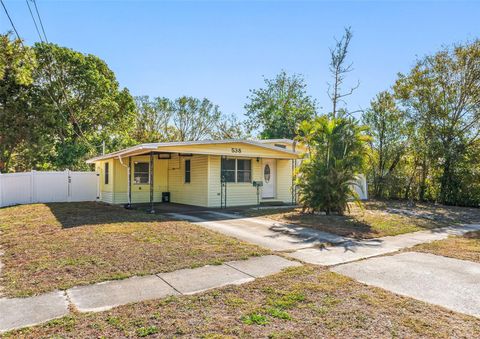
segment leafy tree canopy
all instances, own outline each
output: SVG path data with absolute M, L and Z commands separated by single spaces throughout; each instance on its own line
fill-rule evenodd
M 260 137 L 264 139 L 275 138 L 294 138 L 296 134 L 300 122 L 311 119 L 315 116 L 316 108 L 315 101 L 306 93 L 306 84 L 303 78 L 299 74 L 288 75 L 284 70 L 273 79 L 264 79 L 265 83 L 265 87 L 260 89 L 251 90 L 251 95 L 247 98 L 251 101 L 245 105 L 246 113 L 248 120 L 248 125 L 250 129 L 261 129 Z

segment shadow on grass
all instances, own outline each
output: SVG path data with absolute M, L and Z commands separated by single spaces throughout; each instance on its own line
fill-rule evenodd
M 127 209 L 122 206 L 116 205 L 110 205 L 102 203 L 90 202 L 79 202 L 77 203 L 50 203 L 46 204 L 56 219 L 61 225 L 62 228 L 71 228 L 83 226 L 119 223 L 143 222 L 166 221 L 174 220 L 166 215 L 156 214 L 150 214 L 142 209 Z

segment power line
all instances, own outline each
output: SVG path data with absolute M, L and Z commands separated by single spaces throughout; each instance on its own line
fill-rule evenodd
M 38 26 L 36 20 L 34 18 L 33 11 L 32 13 L 31 7 L 29 1 L 30 0 L 25 0 L 27 4 L 30 14 L 34 23 L 35 28 L 40 39 L 42 42 L 42 37 Z
M 40 25 L 42 29 L 43 34 L 47 43 L 49 43 L 44 27 L 42 20 L 39 13 L 37 5 L 36 0 L 32 0 L 32 1 L 34 4 L 35 8 L 39 21 Z
M 63 70 L 60 63 L 55 63 L 55 57 L 52 52 L 47 49 L 48 63 L 47 69 L 49 70 L 48 75 L 52 83 L 53 81 L 53 71 L 51 67 L 58 64 L 60 72 L 59 76 L 57 78 L 60 84 L 61 92 L 65 101 L 70 116 L 77 127 L 80 133 L 78 133 L 73 126 L 73 131 L 79 138 L 83 139 L 90 148 L 95 152 L 97 151 L 96 147 L 90 143 L 83 132 L 81 127 L 68 101 L 68 97 L 66 93 L 65 86 L 62 78 Z M 26 1 L 32 20 L 33 21 L 38 35 L 42 43 L 46 42 L 47 44 L 49 43 L 39 11 L 35 0 L 31 0 L 35 7 L 35 11 L 37 15 L 39 23 L 43 33 L 43 38 L 34 15 L 31 9 L 30 5 L 29 0 Z M 56 100 L 49 90 L 47 88 L 47 91 L 52 100 L 57 106 L 60 112 L 61 117 L 68 123 L 71 123 L 63 116 L 61 106 Z
M 21 41 L 20 36 L 15 26 L 3 1 L 4 0 L 0 0 L 0 1 L 5 12 L 9 20 L 11 25 L 15 32 L 18 39 Z M 21 42 L 22 44 L 23 46 L 23 42 Z

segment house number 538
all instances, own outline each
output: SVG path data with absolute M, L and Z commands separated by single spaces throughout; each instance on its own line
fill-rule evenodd
M 241 151 L 242 153 L 241 148 L 231 148 L 232 153 L 241 153 Z

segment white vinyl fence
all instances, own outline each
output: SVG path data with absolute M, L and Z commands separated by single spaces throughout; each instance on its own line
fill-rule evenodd
M 98 176 L 96 172 L 75 172 L 67 170 L 62 172 L 40 172 L 34 171 L 30 172 L 18 173 L 0 174 L 0 207 L 18 204 L 61 202 L 95 201 L 98 199 L 99 185 Z

